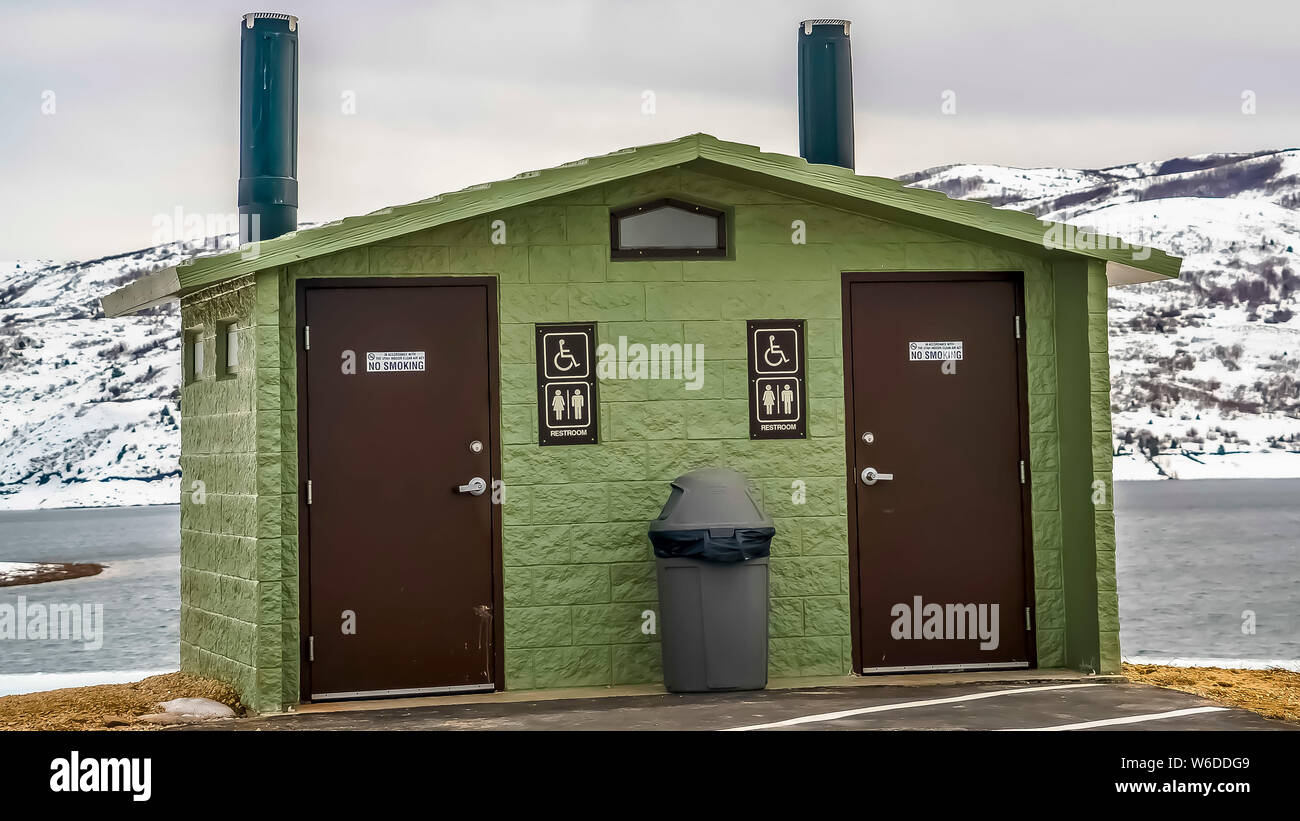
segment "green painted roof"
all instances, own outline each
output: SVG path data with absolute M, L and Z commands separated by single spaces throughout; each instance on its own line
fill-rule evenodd
M 1045 247 L 1044 240 L 1051 225 L 1026 212 L 993 208 L 987 204 L 953 199 L 939 192 L 907 187 L 893 179 L 861 176 L 838 166 L 810 164 L 800 157 L 764 152 L 754 146 L 724 141 L 705 134 L 694 134 L 668 142 L 622 150 L 457 191 L 292 233 L 262 243 L 257 256 L 248 258 L 238 251 L 181 262 L 166 283 L 156 283 L 150 295 L 177 288 L 183 294 L 234 277 L 498 211 L 655 170 L 687 164 L 709 174 L 948 235 L 1045 255 L 1074 254 L 1120 264 L 1164 277 L 1177 277 L 1181 261 L 1159 250 L 1134 247 L 1113 238 L 1096 236 L 1082 248 Z M 115 309 L 125 307 L 126 299 L 113 299 Z

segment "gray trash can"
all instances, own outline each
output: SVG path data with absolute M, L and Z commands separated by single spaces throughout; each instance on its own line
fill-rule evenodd
M 733 470 L 708 468 L 688 472 L 672 482 L 672 492 L 659 517 L 649 524 L 649 536 L 656 556 L 664 684 L 672 692 L 763 689 L 767 683 L 769 556 L 774 524 L 751 498 L 745 478 Z

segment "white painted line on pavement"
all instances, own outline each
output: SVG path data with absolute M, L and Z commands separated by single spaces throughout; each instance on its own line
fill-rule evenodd
M 1057 731 L 1087 729 L 1097 727 L 1132 724 L 1183 716 L 1223 711 L 1229 708 L 1208 706 L 1210 707 L 1189 708 L 1157 713 L 1121 717 L 1046 727 L 1028 728 L 1008 728 L 1000 731 Z
M 769 723 L 730 728 L 725 728 L 721 731 L 745 731 L 765 729 L 828 721 L 859 715 L 928 706 L 979 700 L 1009 695 L 1099 686 L 1095 683 L 1087 682 L 1001 690 L 943 698 L 878 705 L 869 707 L 805 716 Z

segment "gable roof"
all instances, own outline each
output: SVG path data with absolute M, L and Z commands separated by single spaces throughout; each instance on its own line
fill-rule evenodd
M 102 298 L 105 314 L 116 317 L 181 296 L 230 278 L 491 213 L 636 175 L 685 164 L 708 174 L 947 235 L 1043 255 L 1072 255 L 1106 261 L 1112 285 L 1177 277 L 1181 260 L 1158 250 L 1133 246 L 1115 238 L 1089 234 L 1084 242 L 1065 243 L 1051 237 L 1075 237 L 1074 232 L 1052 231 L 1057 226 L 1025 212 L 995 208 L 985 203 L 953 199 L 938 191 L 906 187 L 896 180 L 859 175 L 839 166 L 811 164 L 799 157 L 761 151 L 754 146 L 724 141 L 705 134 L 693 134 L 668 142 L 627 149 L 489 183 L 291 233 L 261 243 L 256 255 L 238 251 L 196 258 L 146 276 Z

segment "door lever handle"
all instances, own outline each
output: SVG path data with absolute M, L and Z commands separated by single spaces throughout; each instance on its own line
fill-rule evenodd
M 880 473 L 873 467 L 866 467 L 861 474 L 861 478 L 864 484 L 869 485 L 874 485 L 877 481 L 888 480 L 894 480 L 893 473 Z
M 485 492 L 487 485 L 486 481 L 480 477 L 474 477 L 466 484 L 458 486 L 457 491 L 462 494 L 467 493 L 474 496 L 482 495 Z

